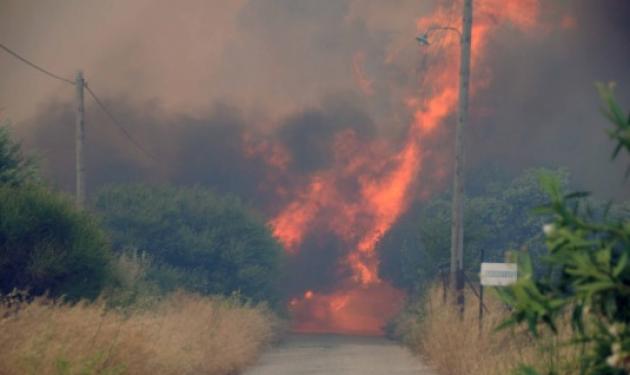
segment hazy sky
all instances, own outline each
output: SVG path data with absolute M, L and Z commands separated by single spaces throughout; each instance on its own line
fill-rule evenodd
M 428 51 L 420 50 L 413 39 L 417 32 L 415 21 L 433 8 L 435 0 L 182 0 L 0 0 L 0 42 L 56 73 L 72 79 L 77 69 L 83 69 L 89 84 L 125 122 L 132 133 L 167 160 L 171 170 L 188 171 L 174 174 L 143 159 L 106 121 L 88 101 L 88 130 L 92 135 L 88 164 L 100 172 L 92 174 L 92 184 L 139 179 L 224 185 L 226 190 L 260 183 L 259 166 L 242 160 L 219 174 L 207 175 L 209 170 L 221 170 L 225 152 L 239 159 L 241 134 L 251 131 L 264 134 L 288 144 L 296 155 L 310 146 L 301 168 L 314 168 L 325 162 L 324 149 L 313 138 L 325 140 L 339 128 L 354 128 L 367 137 L 397 138 L 410 121 L 403 101 L 405 90 L 411 89 Z M 628 160 L 609 163 L 611 145 L 605 135 L 593 82 L 616 80 L 623 107 L 630 108 L 630 25 L 630 2 L 623 0 L 542 0 L 543 21 L 539 30 L 526 35 L 507 28 L 493 39 L 486 68 L 492 73 L 489 86 L 473 97 L 467 148 L 472 167 L 492 163 L 514 169 L 541 165 L 570 167 L 578 183 L 606 195 L 630 197 L 621 177 Z M 4 53 L 0 53 L 0 106 L 3 118 L 10 119 L 28 146 L 44 156 L 47 173 L 60 187 L 71 189 L 73 88 L 32 70 Z M 191 165 L 191 149 L 208 154 Z

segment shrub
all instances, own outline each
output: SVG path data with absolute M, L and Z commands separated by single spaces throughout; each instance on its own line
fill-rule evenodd
M 513 307 L 512 314 L 504 325 L 526 324 L 534 335 L 538 334 L 540 325 L 554 332 L 563 333 L 567 331 L 558 326 L 558 321 L 570 311 L 572 325 L 571 336 L 566 344 L 580 348 L 584 353 L 579 362 L 579 373 L 590 375 L 624 375 L 630 373 L 630 256 L 630 216 L 628 212 L 616 218 L 605 215 L 594 215 L 584 200 L 586 193 L 565 194 L 556 180 L 547 178 L 543 182 L 550 199 L 548 204 L 540 208 L 540 212 L 552 216 L 552 221 L 543 227 L 548 251 L 547 261 L 556 272 L 548 277 L 542 278 L 533 277 L 527 266 L 516 284 L 502 292 L 503 299 Z M 601 86 L 600 91 L 605 103 L 605 114 L 615 127 L 608 133 L 617 143 L 613 158 L 623 150 L 630 153 L 630 117 L 620 109 L 613 97 L 612 88 Z M 521 374 L 536 374 L 535 369 L 523 366 Z M 544 368 L 544 374 L 557 374 L 556 368 Z M 522 262 L 528 264 L 527 259 Z
M 32 294 L 39 295 L 47 292 L 54 296 L 65 295 L 73 300 L 80 297 L 95 298 L 107 282 L 110 257 L 110 251 L 104 234 L 95 221 L 88 213 L 78 210 L 70 200 L 59 194 L 50 192 L 41 187 L 33 186 L 18 187 L 0 186 L 0 293 L 6 294 L 14 289 L 28 289 Z
M 507 375 L 524 361 L 535 362 L 538 368 L 553 366 L 568 371 L 561 374 L 573 374 L 581 353 L 576 349 L 561 345 L 566 336 L 556 337 L 548 331 L 541 332 L 540 339 L 535 341 L 527 331 L 522 329 L 515 329 L 496 332 L 495 327 L 509 315 L 509 311 L 490 289 L 484 298 L 487 309 L 484 316 L 484 324 L 480 328 L 478 318 L 478 298 L 467 288 L 466 306 L 463 318 L 458 308 L 449 301 L 444 301 L 442 287 L 433 286 L 415 308 L 399 316 L 395 326 L 396 333 L 440 375 Z M 568 326 L 569 319 L 563 319 L 561 324 Z
M 543 242 L 539 233 L 545 218 L 532 214 L 532 210 L 545 202 L 544 192 L 537 181 L 537 176 L 541 174 L 557 176 L 563 185 L 568 184 L 568 173 L 561 169 L 536 168 L 525 170 L 521 174 L 510 180 L 495 172 L 483 174 L 483 181 L 473 180 L 476 186 L 466 200 L 464 207 L 464 228 L 465 264 L 467 275 L 474 280 L 479 268 L 481 251 L 485 252 L 485 261 L 503 261 L 505 250 L 515 247 L 519 248 L 523 246 L 537 259 L 544 249 Z M 408 212 L 401 216 L 388 232 L 382 237 L 376 247 L 380 257 L 379 272 L 382 277 L 392 282 L 397 287 L 406 289 L 414 297 L 427 290 L 427 286 L 449 267 L 451 219 L 451 201 L 448 195 L 443 195 L 426 202 L 418 202 L 412 206 Z M 503 182 L 496 183 L 497 178 Z
M 273 238 L 264 221 L 245 207 L 239 200 L 231 196 L 221 197 L 210 191 L 198 188 L 153 187 L 138 185 L 123 185 L 106 188 L 99 193 L 95 204 L 112 236 L 114 246 L 118 251 L 130 247 L 149 253 L 155 264 L 148 272 L 150 278 L 163 290 L 181 288 L 205 294 L 229 294 L 237 293 L 257 301 L 276 299 L 276 285 L 282 253 L 281 248 Z
M 109 307 L 121 310 L 138 309 L 151 309 L 163 296 L 162 291 L 156 283 L 150 279 L 149 274 L 155 272 L 153 262 L 148 254 L 130 249 L 115 255 L 111 265 L 112 278 L 110 283 L 103 294 L 104 299 Z
M 147 374 L 176 375 L 202 374 L 217 375 L 236 374 L 253 361 L 274 335 L 274 316 L 262 307 L 247 306 L 229 299 L 203 297 L 175 292 L 156 304 L 151 311 L 141 310 L 124 313 L 110 309 L 101 301 L 94 303 L 83 302 L 71 305 L 41 298 L 21 306 L 17 313 L 0 304 L 0 373 L 7 375 L 35 374 L 40 375 L 143 375 Z

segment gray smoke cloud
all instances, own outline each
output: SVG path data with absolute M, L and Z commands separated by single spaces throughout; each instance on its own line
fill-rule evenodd
M 224 193 L 234 193 L 262 208 L 277 202 L 273 185 L 269 186 L 266 180 L 272 172 L 263 155 L 269 149 L 263 149 L 259 152 L 247 152 L 248 147 L 256 150 L 256 145 L 272 142 L 283 146 L 291 156 L 285 169 L 276 177 L 281 178 L 289 172 L 294 186 L 306 181 L 310 173 L 326 169 L 332 165 L 332 137 L 344 130 L 351 130 L 367 142 L 376 136 L 374 125 L 366 114 L 343 97 L 337 96 L 325 100 L 319 105 L 286 118 L 270 133 L 255 133 L 245 115 L 236 107 L 224 104 L 215 104 L 201 117 L 168 114 L 149 102 L 142 107 L 132 106 L 120 99 L 105 100 L 105 106 L 117 109 L 116 115 L 119 121 L 126 125 L 133 139 L 142 143 L 142 149 L 137 148 L 118 128 L 112 126 L 107 117 L 93 107 L 86 120 L 89 125 L 86 135 L 86 154 L 87 184 L 91 193 L 106 184 L 130 182 L 165 183 L 183 185 L 204 185 Z M 31 120 L 38 125 L 29 135 L 27 145 L 37 153 L 43 164 L 42 172 L 62 190 L 72 191 L 74 182 L 74 138 L 67 136 L 74 131 L 74 108 L 66 103 L 53 102 Z M 289 181 L 279 180 L 278 184 L 289 185 Z
M 610 156 L 614 145 L 603 132 L 610 126 L 600 113 L 601 102 L 595 89 L 595 82 L 616 81 L 618 97 L 623 108 L 630 109 L 630 71 L 627 66 L 630 59 L 630 24 L 626 21 L 630 15 L 630 2 L 609 0 L 595 2 L 579 0 L 560 3 L 563 9 L 575 19 L 575 26 L 562 32 L 545 35 L 543 39 L 526 37 L 508 33 L 490 46 L 493 75 L 491 88 L 480 92 L 473 100 L 472 121 L 468 145 L 471 162 L 477 166 L 490 163 L 517 170 L 531 165 L 568 166 L 577 184 L 586 189 L 591 189 L 605 197 L 630 198 L 630 189 L 624 178 L 624 170 L 630 163 L 630 159 L 625 157 L 611 163 Z
M 279 199 L 272 183 L 299 184 L 306 175 L 331 164 L 331 142 L 339 131 L 351 129 L 363 140 L 382 138 L 399 143 L 410 120 L 401 94 L 416 82 L 419 74 L 431 74 L 420 65 L 429 50 L 420 50 L 414 42 L 416 18 L 428 14 L 438 1 L 396 0 L 253 0 L 219 1 L 190 0 L 174 3 L 167 0 L 100 1 L 92 0 L 1 0 L 0 5 L 0 33 L 3 42 L 55 72 L 71 78 L 77 68 L 83 68 L 90 86 L 101 96 L 134 137 L 161 160 L 156 163 L 138 152 L 88 100 L 88 182 L 91 192 L 106 183 L 132 181 L 156 183 L 199 184 L 238 194 L 268 211 Z M 569 167 L 578 183 L 607 197 L 628 198 L 630 194 L 621 176 L 629 160 L 609 161 L 611 145 L 606 137 L 593 82 L 618 80 L 621 104 L 630 107 L 630 72 L 626 68 L 629 55 L 628 2 L 576 0 L 559 2 L 541 1 L 546 29 L 528 36 L 505 27 L 492 40 L 486 62 L 492 74 L 490 86 L 476 94 L 471 105 L 471 121 L 467 134 L 467 160 L 472 169 L 491 162 L 511 170 L 540 165 Z M 45 174 L 61 189 L 73 191 L 73 89 L 42 75 L 0 53 L 0 107 L 30 148 L 42 156 Z M 244 137 L 253 134 L 254 138 L 282 144 L 291 156 L 291 180 L 268 181 L 269 167 L 260 159 L 243 153 Z M 445 149 L 452 147 L 450 131 L 454 118 L 430 147 Z M 559 27 L 566 13 L 575 19 L 575 26 Z M 357 65 L 369 88 L 358 85 Z M 430 185 L 433 171 L 427 170 L 421 181 Z M 430 169 L 439 161 L 427 160 Z

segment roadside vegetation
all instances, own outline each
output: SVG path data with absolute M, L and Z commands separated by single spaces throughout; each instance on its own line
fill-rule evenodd
M 277 305 L 279 298 L 277 290 L 283 255 L 281 247 L 272 236 L 263 219 L 232 196 L 220 196 L 208 190 L 197 187 L 190 188 L 160 187 L 141 185 L 117 185 L 103 189 L 97 195 L 95 206 L 111 238 L 114 251 L 120 254 L 131 251 L 142 257 L 150 259 L 152 264 L 146 277 L 164 293 L 178 288 L 206 295 L 231 295 L 235 293 L 254 302 L 266 301 Z
M 72 201 L 63 195 L 52 193 L 41 186 L 27 185 L 18 187 L 0 186 L 0 293 L 7 294 L 14 289 L 29 290 L 31 294 L 38 295 L 47 293 L 51 296 L 57 297 L 62 295 L 71 300 L 82 298 L 95 299 L 107 284 L 110 277 L 110 266 L 112 255 L 106 240 L 106 235 L 92 216 L 76 209 Z
M 566 174 L 561 171 L 528 171 L 487 196 L 471 193 L 466 208 L 468 220 L 464 229 L 471 234 L 464 238 L 467 253 L 467 276 L 470 281 L 463 317 L 440 281 L 441 269 L 424 264 L 448 264 L 449 204 L 441 198 L 422 205 L 402 219 L 379 245 L 384 256 L 380 274 L 409 291 L 412 297 L 406 309 L 392 324 L 390 331 L 423 357 L 441 375 L 491 375 L 498 374 L 541 375 L 625 375 L 630 373 L 630 300 L 628 289 L 630 282 L 630 207 L 628 203 L 600 203 L 584 192 L 566 193 L 569 185 Z M 519 263 L 519 281 L 510 287 L 489 289 L 483 326 L 478 325 L 478 297 L 471 291 L 478 287 L 479 251 L 486 249 L 486 259 L 501 261 L 508 258 Z M 599 86 L 604 103 L 604 113 L 614 126 L 608 132 L 616 144 L 612 159 L 624 153 L 630 154 L 630 118 L 616 103 L 611 86 Z M 399 249 L 387 258 L 386 249 Z
M 273 314 L 262 306 L 249 306 L 236 299 L 201 296 L 183 293 L 172 293 L 156 302 L 148 309 L 129 309 L 124 311 L 108 308 L 106 301 L 71 303 L 39 297 L 29 303 L 17 306 L 0 306 L 0 345 L 0 373 L 8 375 L 41 374 L 69 375 L 74 374 L 176 374 L 233 374 L 250 364 L 274 335 Z
M 466 294 L 466 304 L 463 317 L 450 300 L 445 300 L 443 286 L 436 283 L 419 303 L 410 307 L 397 318 L 395 334 L 416 353 L 420 354 L 430 367 L 441 375 L 509 375 L 523 363 L 535 363 L 540 370 L 549 367 L 575 369 L 574 365 L 582 353 L 575 349 L 562 344 L 568 337 L 565 332 L 559 337 L 553 336 L 549 330 L 541 331 L 537 341 L 525 329 L 515 328 L 499 331 L 495 330 L 509 315 L 509 311 L 504 303 L 493 292 L 486 296 L 484 303 L 487 309 L 484 313 L 483 326 L 479 324 L 478 313 L 479 307 L 477 298 L 469 289 Z M 559 324 L 563 329 L 569 326 L 566 320 Z M 578 374 L 578 372 L 562 372 L 558 374 Z
M 200 188 L 113 186 L 100 192 L 92 208 L 78 209 L 70 197 L 47 186 L 38 178 L 35 163 L 23 154 L 19 144 L 13 141 L 6 126 L 0 126 L 0 348 L 0 374 L 14 375 L 179 374 L 235 374 L 253 362 L 282 326 L 278 317 L 281 303 L 276 287 L 282 260 L 280 248 L 261 219 L 236 198 L 221 196 Z
M 579 192 L 566 194 L 554 179 L 541 181 L 548 193 L 550 202 L 538 210 L 553 217 L 544 227 L 545 239 L 549 252 L 545 260 L 555 272 L 545 277 L 533 277 L 530 267 L 524 267 L 523 275 L 515 285 L 499 291 L 503 301 L 512 308 L 509 317 L 501 326 L 526 326 L 533 337 L 537 338 L 541 328 L 550 330 L 555 336 L 566 334 L 569 338 L 563 344 L 579 349 L 581 354 L 572 373 L 592 375 L 624 375 L 630 373 L 630 235 L 630 211 L 621 217 L 610 215 L 607 211 L 602 215 L 595 215 L 585 198 L 588 194 Z M 616 144 L 613 154 L 613 159 L 622 153 L 630 154 L 630 115 L 623 112 L 614 99 L 612 86 L 600 85 L 599 90 L 604 102 L 604 113 L 614 126 L 608 133 Z M 526 375 L 563 373 L 561 369 L 550 367 L 538 370 L 534 364 L 521 365 L 519 373 Z M 570 329 L 561 330 L 559 324 L 570 317 Z M 531 264 L 531 257 L 524 257 L 520 264 Z

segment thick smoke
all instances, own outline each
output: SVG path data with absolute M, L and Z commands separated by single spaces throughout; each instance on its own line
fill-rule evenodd
M 107 182 L 142 180 L 206 184 L 258 199 L 264 167 L 241 154 L 240 142 L 243 132 L 262 133 L 285 145 L 291 155 L 291 170 L 309 172 L 326 166 L 330 159 L 329 145 L 337 129 L 354 129 L 363 137 L 377 137 L 397 141 L 410 121 L 404 103 L 408 92 L 427 89 L 414 86 L 420 74 L 430 74 L 431 49 L 420 49 L 414 42 L 415 20 L 435 6 L 435 1 L 310 0 L 214 1 L 189 0 L 175 5 L 168 1 L 42 1 L 4 0 L 0 5 L 0 33 L 7 44 L 61 75 L 71 76 L 75 68 L 82 67 L 92 88 L 103 95 L 140 141 L 166 160 L 151 164 L 111 131 L 94 106 L 88 110 L 90 188 Z M 627 160 L 609 163 L 610 144 L 603 132 L 604 125 L 594 87 L 594 81 L 618 80 L 620 98 L 627 104 L 630 90 L 630 73 L 627 69 L 630 5 L 618 0 L 597 1 L 578 0 L 542 3 L 546 19 L 540 29 L 530 36 L 506 28 L 493 38 L 487 66 L 477 79 L 489 79 L 489 86 L 474 96 L 467 148 L 469 163 L 475 166 L 499 160 L 505 168 L 517 169 L 540 164 L 569 166 L 579 184 L 607 196 L 629 197 L 621 179 Z M 69 111 L 74 90 L 40 75 L 5 55 L 0 55 L 0 105 L 29 145 L 33 144 L 53 168 L 47 171 L 58 185 L 69 190 L 72 178 L 72 115 Z M 441 149 L 451 147 L 447 123 Z
M 487 60 L 491 63 L 492 79 L 489 89 L 480 91 L 473 99 L 472 120 L 467 147 L 470 161 L 475 166 L 494 164 L 515 171 L 532 165 L 565 166 L 569 168 L 576 181 L 582 188 L 591 189 L 605 197 L 630 198 L 630 190 L 624 180 L 624 170 L 630 161 L 627 157 L 612 163 L 609 158 L 614 145 L 605 134 L 605 129 L 610 126 L 600 113 L 601 104 L 595 88 L 595 82 L 618 81 L 617 91 L 623 108 L 630 108 L 630 71 L 627 66 L 630 59 L 630 25 L 627 21 L 630 14 L 630 2 L 611 0 L 594 2 L 581 0 L 562 2 L 560 7 L 549 2 L 543 10 L 548 13 L 546 23 L 556 28 L 557 32 L 546 32 L 534 38 L 507 31 L 489 49 L 493 55 Z
M 292 156 L 292 169 L 299 173 L 311 173 L 329 167 L 333 160 L 333 152 L 332 147 L 335 136 L 344 130 L 351 130 L 358 135 L 359 139 L 365 141 L 374 137 L 375 133 L 375 125 L 370 117 L 347 99 L 342 96 L 335 96 L 326 99 L 324 108 L 317 109 L 311 109 L 291 116 L 282 123 L 276 132 L 279 140 L 285 145 Z
M 347 98 L 336 96 L 324 100 L 322 104 L 286 118 L 271 132 L 259 133 L 250 125 L 250 120 L 237 108 L 223 104 L 215 104 L 201 117 L 167 114 L 154 104 L 149 103 L 142 107 L 128 106 L 124 100 L 110 100 L 105 102 L 106 106 L 116 109 L 117 120 L 126 125 L 133 140 L 141 144 L 142 149 L 138 148 L 93 105 L 87 106 L 86 157 L 87 183 L 91 193 L 105 184 L 131 182 L 166 183 L 178 185 L 200 185 L 210 187 L 220 192 L 235 194 L 263 209 L 273 205 L 280 195 L 273 184 L 287 187 L 299 184 L 311 173 L 331 167 L 333 138 L 344 131 L 352 131 L 358 139 L 366 141 L 375 137 L 374 125 L 369 116 Z M 60 189 L 72 192 L 74 181 L 74 137 L 74 111 L 71 105 L 56 102 L 48 105 L 33 121 L 37 125 L 29 136 L 27 145 L 35 151 L 43 164 L 42 172 Z M 290 156 L 277 172 L 268 164 L 269 144 L 276 144 Z M 284 179 L 290 175 L 292 182 Z M 269 182 L 270 177 L 278 179 Z

